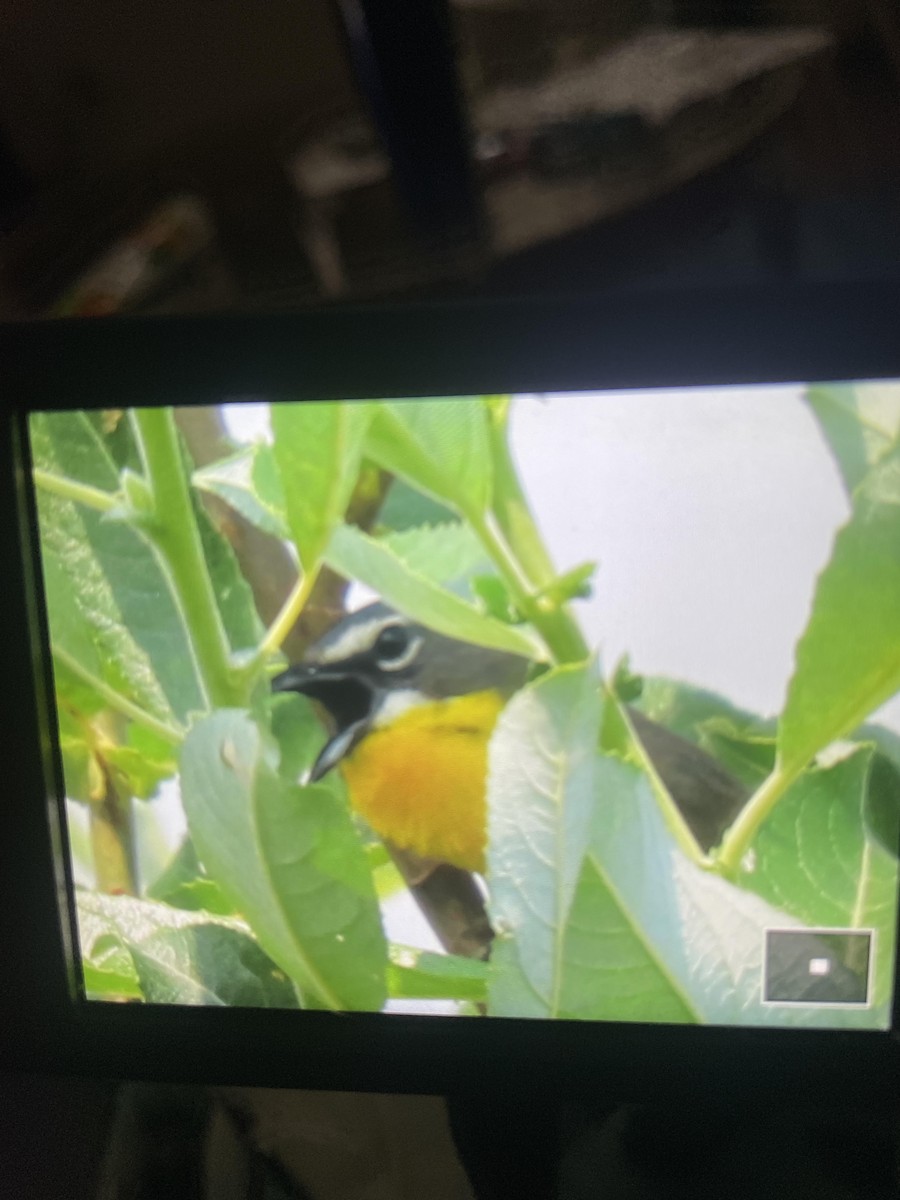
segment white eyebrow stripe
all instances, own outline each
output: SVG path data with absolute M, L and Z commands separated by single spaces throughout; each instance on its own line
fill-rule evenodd
M 355 655 L 369 651 L 373 648 L 378 635 L 384 629 L 394 625 L 405 627 L 406 622 L 395 618 L 386 618 L 383 614 L 359 623 L 351 623 L 335 641 L 321 648 L 316 658 L 321 663 L 333 663 L 342 661 Z
M 341 661 L 354 655 L 371 649 L 377 636 L 384 624 L 383 618 L 375 618 L 363 623 L 350 625 L 337 640 L 322 649 L 321 662 L 332 662 Z

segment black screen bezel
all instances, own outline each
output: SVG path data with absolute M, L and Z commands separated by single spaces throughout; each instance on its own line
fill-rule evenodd
M 320 399 L 900 378 L 900 286 L 860 284 L 747 291 L 602 300 L 448 304 L 269 316 L 60 322 L 2 327 L 4 560 L 10 573 L 2 605 L 10 662 L 4 695 L 6 729 L 14 731 L 4 848 L 0 856 L 0 914 L 7 965 L 0 974 L 0 1062 L 7 1067 L 185 1081 L 425 1092 L 464 1090 L 483 1080 L 501 1094 L 527 1076 L 540 1080 L 546 1095 L 587 1094 L 638 1100 L 725 1089 L 819 1100 L 824 1094 L 863 1105 L 894 1101 L 900 1074 L 897 989 L 892 1033 L 704 1028 L 416 1017 L 74 1003 L 76 968 L 58 905 L 66 890 L 56 846 L 64 833 L 51 779 L 59 776 L 53 755 L 40 593 L 33 580 L 34 520 L 25 474 L 24 424 L 29 410 L 197 403 L 271 395 Z

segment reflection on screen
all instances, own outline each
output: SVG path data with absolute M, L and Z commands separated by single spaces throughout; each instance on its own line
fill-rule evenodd
M 900 790 L 900 383 L 289 404 L 34 413 L 30 428 L 75 920 L 87 1000 L 695 1024 L 887 1028 L 895 961 Z

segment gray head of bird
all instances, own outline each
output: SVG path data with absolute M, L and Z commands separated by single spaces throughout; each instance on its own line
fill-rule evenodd
M 373 729 L 394 719 L 407 709 L 422 703 L 493 689 L 509 695 L 523 684 L 530 662 L 516 655 L 479 646 L 440 634 L 378 601 L 346 616 L 308 648 L 302 660 L 273 678 L 271 687 L 276 692 L 296 692 L 322 704 L 333 730 L 312 768 L 308 779 L 314 783 L 340 762 Z

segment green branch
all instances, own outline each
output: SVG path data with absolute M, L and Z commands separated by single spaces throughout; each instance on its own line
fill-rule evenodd
M 314 588 L 320 573 L 321 564 L 317 564 L 312 570 L 304 571 L 293 587 L 287 599 L 261 641 L 253 662 L 260 661 L 280 649 L 285 639 L 291 631 L 302 613 Z
M 112 510 L 119 502 L 118 497 L 111 493 L 40 468 L 34 467 L 33 476 L 36 485 L 48 492 L 83 505 L 97 512 L 106 513 Z
M 231 665 L 231 653 L 204 555 L 191 498 L 177 431 L 171 409 L 132 410 L 136 438 L 153 500 L 153 516 L 140 525 L 161 556 L 186 624 L 200 680 L 209 702 L 214 706 L 239 705 L 244 699 L 242 686 Z
M 578 625 L 562 601 L 552 595 L 552 589 L 557 580 L 557 573 L 530 510 L 508 447 L 508 421 L 509 401 L 507 397 L 487 397 L 486 402 L 493 473 L 493 496 L 491 510 L 488 514 L 468 513 L 470 523 L 507 586 L 517 607 L 538 632 L 557 663 L 581 662 L 588 657 L 590 650 Z
M 582 662 L 591 653 L 580 629 L 565 607 L 556 599 L 535 596 L 523 571 L 518 557 L 506 543 L 495 521 L 489 516 L 471 521 L 472 527 L 506 584 L 517 608 L 539 633 L 555 661 L 560 664 Z
M 87 669 L 74 657 L 60 647 L 54 646 L 52 650 L 53 657 L 79 678 L 101 697 L 111 709 L 128 718 L 172 745 L 179 746 L 184 737 L 184 732 L 180 727 L 169 725 L 151 714 L 117 691 Z
M 751 797 L 725 835 L 718 851 L 714 857 L 714 864 L 721 873 L 727 875 L 736 875 L 745 856 L 750 848 L 758 830 L 768 817 L 778 802 L 801 774 L 805 765 L 790 767 L 777 763 L 775 768 Z

